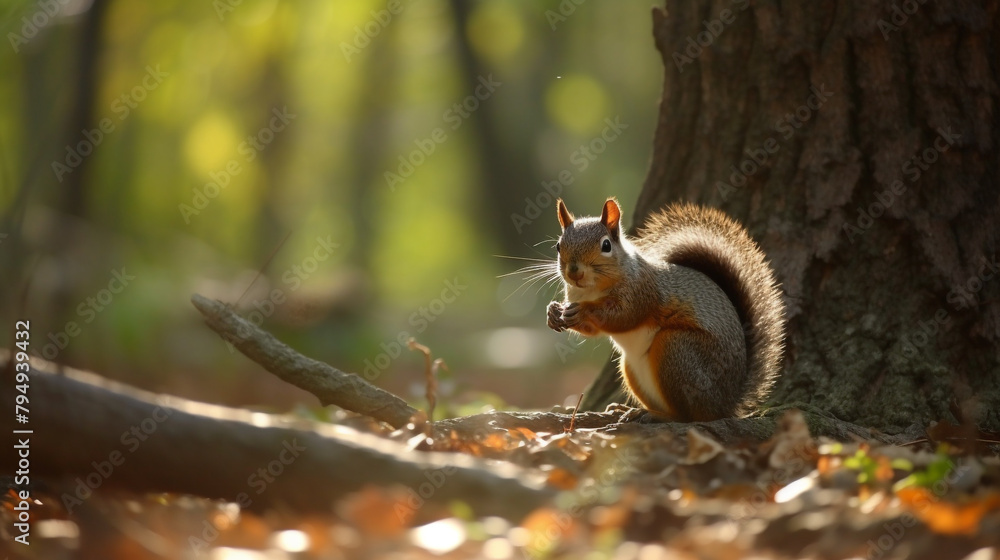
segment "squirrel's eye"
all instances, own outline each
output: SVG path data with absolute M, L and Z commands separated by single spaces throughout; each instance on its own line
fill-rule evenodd
M 606 237 L 602 240 L 601 249 L 602 254 L 610 254 L 612 250 L 612 246 L 609 238 Z

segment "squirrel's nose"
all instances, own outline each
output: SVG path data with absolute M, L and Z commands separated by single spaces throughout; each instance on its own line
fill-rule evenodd
M 571 279 L 576 281 L 581 279 L 583 275 L 578 266 L 577 263 L 571 263 L 568 269 L 568 275 Z

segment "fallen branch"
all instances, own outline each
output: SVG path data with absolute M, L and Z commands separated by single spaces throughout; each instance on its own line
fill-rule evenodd
M 316 396 L 323 406 L 333 405 L 383 421 L 396 428 L 404 427 L 417 412 L 402 399 L 391 393 L 369 383 L 358 375 L 344 372 L 327 364 L 302 355 L 276 339 L 273 335 L 259 328 L 237 314 L 226 304 L 195 294 L 191 298 L 192 303 L 202 314 L 208 326 L 245 355 L 279 378 Z
M 444 506 L 455 499 L 465 501 L 479 514 L 517 519 L 549 499 L 555 491 L 544 486 L 543 475 L 516 466 L 460 454 L 410 451 L 402 444 L 345 427 L 201 403 L 149 393 L 68 367 L 61 375 L 48 372 L 55 365 L 33 359 L 30 373 L 31 413 L 29 426 L 15 425 L 11 414 L 0 417 L 0 430 L 31 429 L 30 449 L 32 482 L 66 480 L 60 491 L 67 504 L 85 503 L 91 489 L 121 488 L 139 492 L 178 492 L 243 503 L 248 497 L 252 507 L 286 506 L 301 510 L 328 511 L 336 500 L 369 484 L 383 486 L 401 485 L 420 492 L 419 502 Z M 0 385 L 1 402 L 12 402 L 15 391 L 13 382 Z M 4 465 L 17 465 L 11 444 L 3 449 Z M 9 358 L 0 351 L 0 365 Z
M 317 396 L 323 404 L 335 404 L 345 409 L 384 421 L 395 427 L 406 425 L 417 412 L 400 398 L 369 383 L 357 375 L 343 372 L 324 363 L 305 357 L 238 315 L 223 303 L 194 295 L 191 302 L 204 314 L 207 325 L 242 352 L 276 376 Z M 567 430 L 572 422 L 575 429 L 602 429 L 611 426 L 615 433 L 652 436 L 669 431 L 681 436 L 691 427 L 698 427 L 722 443 L 750 440 L 763 441 L 773 434 L 775 420 L 790 406 L 776 407 L 763 416 L 750 418 L 732 418 L 700 423 L 630 424 L 616 425 L 619 415 L 615 413 L 591 412 L 577 414 L 575 420 L 568 414 L 536 412 L 497 412 L 434 422 L 431 434 L 433 438 L 453 432 L 463 437 L 471 437 L 491 430 L 524 427 L 536 432 L 558 433 Z M 887 443 L 903 441 L 908 435 L 890 436 L 835 418 L 804 403 L 796 403 L 803 411 L 812 433 L 843 441 L 869 439 Z

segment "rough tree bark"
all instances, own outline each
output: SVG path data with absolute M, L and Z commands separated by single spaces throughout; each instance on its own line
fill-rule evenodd
M 1000 48 L 998 2 L 874 2 L 858 0 L 831 4 L 669 0 L 665 10 L 653 9 L 654 35 L 666 69 L 651 165 L 633 218 L 636 225 L 668 201 L 690 200 L 722 208 L 744 222 L 769 255 L 785 290 L 789 318 L 786 370 L 772 397 L 773 403 L 806 402 L 839 418 L 891 432 L 941 419 L 974 421 L 986 429 L 1000 430 L 1000 273 L 997 256 L 1000 113 L 997 109 Z M 592 410 L 618 398 L 613 368 L 607 366 L 590 390 L 585 404 Z

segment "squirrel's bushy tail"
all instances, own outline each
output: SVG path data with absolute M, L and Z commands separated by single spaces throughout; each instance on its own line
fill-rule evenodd
M 748 375 L 737 414 L 743 416 L 757 409 L 768 396 L 781 368 L 785 323 L 784 303 L 773 272 L 763 252 L 741 225 L 720 210 L 685 203 L 672 205 L 650 217 L 635 243 L 642 248 L 648 247 L 667 262 L 698 270 L 719 285 L 733 303 L 742 323 L 748 355 Z

